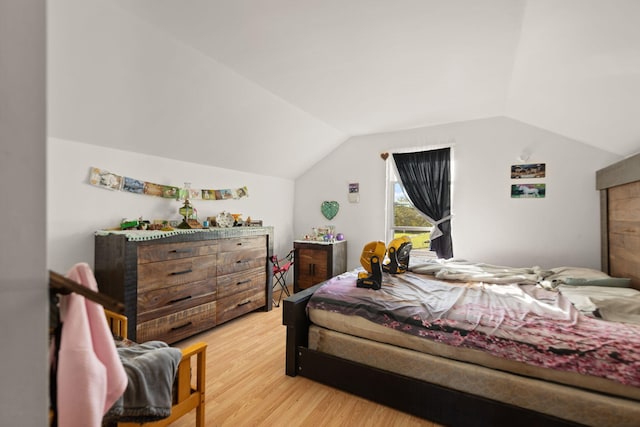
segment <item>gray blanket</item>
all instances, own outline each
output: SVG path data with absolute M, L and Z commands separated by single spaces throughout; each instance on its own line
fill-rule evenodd
M 112 407 L 104 417 L 105 422 L 145 422 L 154 421 L 168 417 L 171 413 L 173 386 L 178 366 L 183 354 L 180 349 L 169 347 L 166 343 L 158 341 L 150 341 L 142 344 L 133 343 L 117 349 L 128 378 L 128 385 L 123 395 Z

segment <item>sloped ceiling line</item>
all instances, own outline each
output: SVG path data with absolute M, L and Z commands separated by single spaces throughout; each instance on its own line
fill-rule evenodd
M 306 123 L 297 130 L 298 149 L 291 149 L 291 140 L 270 142 L 276 151 L 292 153 L 286 161 L 307 166 L 323 157 L 342 137 L 385 132 L 504 115 L 546 129 L 624 157 L 640 150 L 640 123 L 636 99 L 640 99 L 640 4 L 635 0 L 494 0 L 476 1 L 400 0 L 392 2 L 380 0 L 327 0 L 316 2 L 238 0 L 230 2 L 203 0 L 116 0 L 117 6 L 225 66 L 337 132 L 325 139 L 317 134 L 318 124 Z M 261 143 L 254 135 L 243 141 L 249 150 L 256 150 Z

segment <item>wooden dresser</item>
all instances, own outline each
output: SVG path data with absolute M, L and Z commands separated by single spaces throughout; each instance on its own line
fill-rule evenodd
M 338 241 L 330 243 L 306 241 L 294 241 L 294 248 L 295 252 L 294 263 L 294 292 L 298 292 L 346 271 L 347 263 L 347 241 Z
M 273 227 L 234 227 L 192 232 L 163 233 L 139 231 L 129 232 L 97 232 L 95 238 L 95 257 L 94 270 L 100 291 L 123 302 L 128 320 L 128 337 L 139 342 L 158 340 L 173 343 L 254 310 L 262 308 L 268 311 L 272 309 L 272 273 L 268 260 L 273 252 Z

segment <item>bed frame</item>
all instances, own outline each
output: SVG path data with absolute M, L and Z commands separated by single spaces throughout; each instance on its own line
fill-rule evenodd
M 482 397 L 436 385 L 319 352 L 308 348 L 308 332 L 310 324 L 306 311 L 306 304 L 320 284 L 295 294 L 283 301 L 283 324 L 287 327 L 286 344 L 286 374 L 290 376 L 299 375 L 367 399 L 440 424 L 455 426 L 467 426 L 492 427 L 500 425 L 516 425 L 520 427 L 534 427 L 579 426 L 572 422 Z
M 178 367 L 176 378 L 176 386 L 171 415 L 165 419 L 148 423 L 118 423 L 117 427 L 133 427 L 137 426 L 156 427 L 167 426 L 178 419 L 195 409 L 195 419 L 197 427 L 205 427 L 205 404 L 206 354 L 207 344 L 200 342 L 182 349 L 182 359 Z M 116 336 L 127 338 L 127 317 L 105 309 L 105 314 L 111 331 Z M 192 361 L 195 365 L 195 385 L 192 387 Z

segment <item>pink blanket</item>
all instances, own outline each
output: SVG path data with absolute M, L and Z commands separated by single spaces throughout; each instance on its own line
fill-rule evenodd
M 103 307 L 77 294 L 73 293 L 61 299 L 60 313 L 63 324 L 60 348 L 58 353 L 57 392 L 58 426 L 63 427 L 101 427 L 103 416 L 122 394 L 127 386 L 127 377 L 119 358 L 111 332 L 106 321 Z M 95 291 L 99 290 L 95 278 L 89 266 L 85 263 L 79 263 L 69 270 L 67 277 Z

